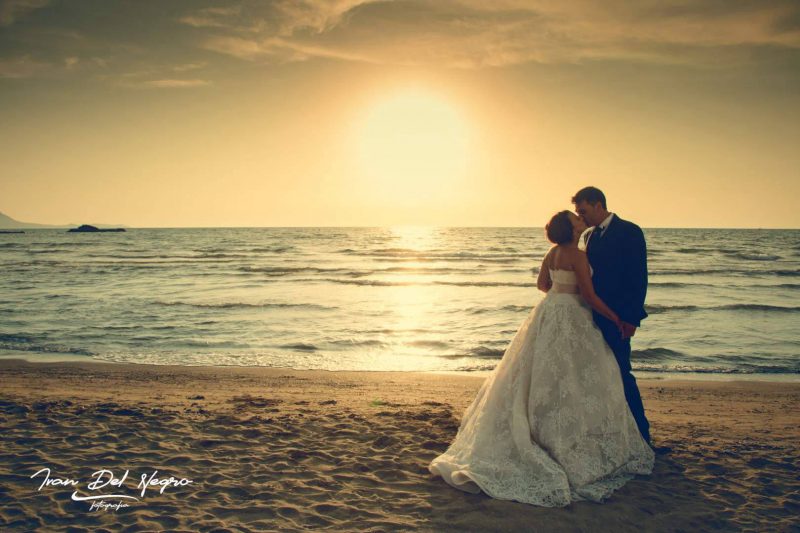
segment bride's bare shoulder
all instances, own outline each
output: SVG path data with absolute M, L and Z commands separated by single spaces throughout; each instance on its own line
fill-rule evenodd
M 587 255 L 585 251 L 577 248 L 575 248 L 574 250 L 573 248 L 572 256 L 574 260 L 581 262 L 587 262 L 588 260 Z
M 547 251 L 543 259 L 543 264 L 550 265 L 551 265 L 555 250 L 556 250 L 557 246 L 554 245 Z
M 586 263 L 587 261 L 586 255 L 584 251 L 579 249 L 575 247 L 570 247 L 565 250 L 563 257 L 562 255 L 564 263 L 568 263 L 571 268 L 569 269 L 574 269 L 575 267 Z

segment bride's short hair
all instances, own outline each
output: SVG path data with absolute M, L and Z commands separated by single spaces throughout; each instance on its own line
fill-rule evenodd
M 565 244 L 571 242 L 573 239 L 573 226 L 570 217 L 570 211 L 564 210 L 555 214 L 546 225 L 545 229 L 548 240 L 555 244 Z

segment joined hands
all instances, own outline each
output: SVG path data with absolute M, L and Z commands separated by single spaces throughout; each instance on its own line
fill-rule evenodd
M 627 322 L 621 321 L 620 324 L 620 329 L 623 339 L 627 339 L 633 337 L 635 334 L 637 327 Z

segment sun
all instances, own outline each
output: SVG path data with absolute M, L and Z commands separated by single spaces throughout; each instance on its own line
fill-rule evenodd
M 425 89 L 403 89 L 379 99 L 367 106 L 359 120 L 356 134 L 357 156 L 363 183 L 371 193 L 379 199 L 401 202 L 418 202 L 425 199 L 434 200 L 444 197 L 465 178 L 469 167 L 470 151 L 470 139 L 468 123 L 462 112 L 444 97 Z

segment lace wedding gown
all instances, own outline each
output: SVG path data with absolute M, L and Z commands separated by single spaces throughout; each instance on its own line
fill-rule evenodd
M 454 487 L 476 494 L 482 490 L 491 497 L 548 507 L 563 506 L 578 500 L 602 501 L 636 474 L 651 474 L 655 454 L 641 436 L 626 401 L 618 363 L 593 321 L 591 310 L 578 293 L 574 271 L 550 270 L 553 287 L 522 323 L 498 365 L 484 382 L 472 403 L 465 411 L 456 437 L 448 449 L 429 464 L 428 469 Z

